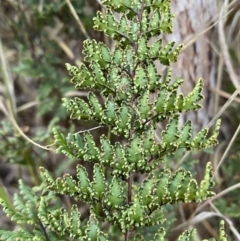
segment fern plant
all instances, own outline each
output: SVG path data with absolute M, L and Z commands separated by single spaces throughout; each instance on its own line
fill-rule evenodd
M 218 120 L 212 133 L 208 135 L 208 129 L 203 129 L 193 137 L 192 132 L 193 126 L 189 120 L 183 126 L 179 126 L 179 114 L 188 111 L 195 111 L 201 107 L 203 80 L 199 80 L 193 90 L 186 96 L 178 92 L 178 88 L 184 81 L 180 78 L 171 81 L 171 71 L 169 67 L 166 76 L 159 75 L 155 66 L 155 60 L 167 66 L 176 61 L 182 45 L 175 46 L 174 41 L 164 45 L 158 35 L 171 33 L 173 16 L 171 12 L 169 0 L 105 0 L 106 14 L 99 12 L 94 20 L 95 29 L 103 32 L 115 41 L 113 52 L 103 43 L 99 43 L 94 40 L 85 40 L 84 45 L 85 63 L 77 67 L 67 64 L 67 69 L 72 77 L 71 81 L 77 88 L 90 90 L 87 101 L 77 97 L 73 99 L 63 99 L 64 105 L 71 114 L 71 118 L 79 120 L 93 120 L 101 127 L 108 127 L 109 135 L 100 135 L 99 146 L 90 132 L 70 134 L 66 137 L 54 128 L 55 143 L 58 147 L 57 152 L 62 153 L 72 159 L 85 161 L 93 163 L 93 179 L 83 165 L 78 164 L 76 170 L 76 178 L 67 173 L 61 178 L 55 179 L 45 168 L 41 168 L 44 183 L 52 196 L 43 195 L 35 200 L 34 194 L 28 195 L 29 191 L 22 192 L 26 203 L 15 199 L 15 211 L 3 202 L 6 213 L 19 223 L 20 217 L 16 217 L 16 213 L 20 212 L 19 204 L 30 215 L 33 209 L 29 206 L 35 203 L 34 221 L 24 220 L 29 225 L 35 225 L 31 231 L 22 225 L 18 232 L 18 238 L 9 232 L 0 231 L 2 240 L 76 240 L 105 241 L 109 240 L 142 241 L 146 239 L 138 230 L 158 225 L 159 229 L 152 236 L 151 241 L 165 240 L 164 220 L 163 210 L 165 206 L 181 202 L 189 203 L 202 201 L 213 196 L 212 188 L 214 184 L 211 163 L 207 163 L 205 174 L 200 184 L 195 180 L 190 172 L 180 168 L 174 173 L 164 166 L 164 157 L 181 149 L 188 150 L 199 150 L 216 145 L 220 122 Z M 82 218 L 78 206 L 74 205 L 69 209 L 51 204 L 55 197 L 52 193 L 70 196 L 85 203 L 89 206 L 90 213 L 88 221 Z M 164 121 L 168 123 L 162 132 L 160 142 L 155 139 L 156 123 Z M 179 241 L 187 240 L 191 241 L 196 240 L 196 230 L 186 231 L 179 237 Z M 224 230 L 223 223 L 221 223 L 219 240 L 223 241 L 227 239 Z M 140 182 L 135 181 L 134 177 L 139 174 L 144 174 L 144 180 Z M 153 92 L 157 94 L 157 99 L 152 101 L 150 97 Z M 119 137 L 122 141 L 113 142 L 111 136 Z M 151 37 L 158 37 L 154 43 L 150 44 Z M 114 18 L 114 12 L 119 13 L 120 19 Z M 30 199 L 35 201 L 27 206 Z M 99 93 L 103 98 L 100 102 Z

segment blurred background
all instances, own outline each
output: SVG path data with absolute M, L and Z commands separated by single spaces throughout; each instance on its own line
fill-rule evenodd
M 62 97 L 86 96 L 87 92 L 74 89 L 64 63 L 69 63 L 78 66 L 84 59 L 82 52 L 83 41 L 88 38 L 104 42 L 112 49 L 114 43 L 100 33 L 93 30 L 93 18 L 98 10 L 105 12 L 100 0 L 0 0 L 0 197 L 11 201 L 14 193 L 18 191 L 18 180 L 23 179 L 29 186 L 37 186 L 42 182 L 39 173 L 39 166 L 44 166 L 56 177 L 66 172 L 74 175 L 76 162 L 46 149 L 54 142 L 51 130 L 53 126 L 58 126 L 63 133 L 74 132 L 94 127 L 94 123 L 69 120 L 69 116 L 62 106 Z M 203 108 L 195 113 L 188 113 L 181 116 L 183 122 L 190 118 L 194 122 L 195 132 L 204 127 L 211 127 L 218 117 L 222 119 L 222 124 L 219 139 L 219 145 L 213 150 L 208 150 L 199 154 L 181 152 L 167 160 L 168 166 L 174 170 L 181 165 L 185 168 L 194 171 L 197 179 L 202 179 L 204 169 L 207 161 L 212 161 L 214 168 L 216 196 L 214 200 L 199 204 L 180 204 L 166 210 L 169 222 L 165 227 L 172 231 L 167 240 L 172 241 L 186 227 L 198 227 L 199 238 L 217 237 L 219 220 L 225 219 L 227 232 L 231 240 L 240 240 L 240 188 L 240 95 L 240 4 L 239 0 L 226 1 L 222 0 L 192 0 L 184 1 L 172 0 L 172 9 L 176 16 L 172 35 L 162 37 L 167 41 L 173 40 L 177 43 L 184 43 L 184 48 L 177 63 L 172 65 L 173 69 L 173 79 L 178 76 L 182 77 L 185 81 L 181 91 L 185 94 L 191 91 L 200 77 L 204 79 L 204 95 Z M 15 229 L 14 224 L 10 222 L 0 207 L 0 228 L 7 229 Z M 94 133 L 96 137 L 103 133 L 97 129 Z M 166 71 L 159 64 L 159 72 Z

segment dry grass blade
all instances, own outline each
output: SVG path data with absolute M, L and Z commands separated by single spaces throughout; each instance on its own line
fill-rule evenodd
M 229 33 L 227 37 L 228 37 L 228 42 L 233 41 L 234 41 L 234 32 L 236 28 L 237 30 L 240 19 L 240 11 L 238 12 L 237 12 L 234 16 L 231 26 L 229 30 Z M 235 38 L 239 39 L 240 30 L 239 32 L 238 30 L 238 35 L 237 33 Z M 240 7 L 240 4 L 239 5 Z
M 207 28 L 200 32 L 190 39 L 185 43 L 184 42 L 184 46 L 182 50 L 186 49 L 188 47 L 194 43 L 195 43 L 197 39 L 205 33 L 207 32 L 219 23 L 219 20 L 220 16 L 218 15 L 217 15 L 210 21 L 213 21 L 213 24 L 212 24 Z M 225 12 L 225 15 L 221 16 L 221 18 L 224 19 L 229 15 L 232 10 L 233 9 L 229 10 L 226 14 Z M 229 3 L 229 7 L 232 6 L 235 1 L 233 1 L 230 5 Z
M 9 117 L 9 114 L 4 104 L 3 105 L 3 100 L 0 96 L 0 109 L 4 114 L 6 117 Z
M 10 120 L 13 126 L 23 138 L 35 146 L 36 146 L 42 149 L 49 151 L 54 151 L 55 153 L 55 150 L 47 147 L 45 146 L 43 146 L 37 143 L 28 137 L 22 130 L 17 123 L 15 119 L 16 118 L 12 118 L 14 117 L 10 114 Z
M 79 96 L 82 97 L 88 97 L 88 93 L 83 91 L 69 91 L 65 93 L 64 96 L 67 97 Z
M 69 59 L 74 60 L 76 65 L 80 65 L 81 61 L 77 59 L 76 58 L 73 52 L 69 47 L 58 35 L 58 34 L 63 26 L 63 23 L 57 18 L 55 18 L 55 24 L 54 28 L 47 26 L 45 28 L 50 38 L 50 39 L 54 40 L 68 57 Z
M 39 2 L 38 9 L 39 12 L 42 12 L 43 8 L 44 0 L 40 0 Z
M 215 212 L 202 212 L 199 214 L 195 216 L 189 221 L 185 222 L 173 229 L 173 231 L 183 229 L 189 226 L 193 226 L 199 223 L 203 222 L 207 219 L 215 217 L 219 217 L 220 219 L 224 219 L 228 224 L 230 229 L 237 239 L 238 240 L 240 240 L 240 235 L 236 228 L 234 226 L 232 221 L 220 212 L 219 211 L 213 204 L 210 205 L 214 208 Z
M 10 110 L 15 116 L 16 110 L 16 100 L 15 96 L 14 87 L 13 81 L 8 67 L 7 61 L 5 57 L 1 40 L 0 41 L 0 59 L 1 71 L 3 80 L 3 84 L 4 86 L 7 105 L 9 105 Z
M 10 74 L 9 68 L 8 68 L 6 59 L 4 54 L 1 39 L 0 42 L 0 56 L 1 70 L 3 78 L 6 94 L 5 92 L 6 97 L 5 102 L 7 104 L 4 104 L 3 98 L 1 98 L 0 103 L 0 108 L 6 116 L 7 117 L 8 117 L 16 131 L 25 139 L 29 142 L 33 144 L 33 145 L 45 150 L 52 150 L 35 142 L 27 136 L 25 134 L 22 130 L 17 123 L 16 118 L 16 101 L 14 89 L 13 81 Z
M 222 156 L 222 157 L 214 171 L 214 176 L 216 176 L 220 167 L 222 164 L 225 158 L 229 152 L 229 151 L 233 144 L 236 138 L 240 131 L 240 123 L 232 138 L 223 155 Z
M 225 218 L 224 217 L 224 216 L 220 214 L 218 214 L 214 212 L 209 212 L 205 211 L 207 212 L 202 212 L 199 214 L 195 216 L 189 220 L 181 224 L 174 228 L 173 227 L 173 231 L 180 230 L 180 229 L 184 229 L 190 225 L 191 226 L 193 226 L 199 223 L 200 223 L 205 220 L 210 218 L 218 216 L 217 217 Z
M 33 107 L 38 105 L 42 103 L 38 101 L 32 101 L 30 102 L 29 102 L 18 107 L 17 108 L 17 112 L 20 112 Z
M 71 0 L 66 0 L 66 2 L 68 5 L 71 12 L 79 27 L 81 32 L 84 34 L 85 38 L 90 39 L 90 38 L 83 24 L 77 14 L 73 6 L 70 1 Z
M 103 127 L 101 126 L 97 126 L 86 130 L 76 132 L 73 134 L 78 134 L 92 131 Z
M 225 0 L 222 7 L 220 11 L 219 18 L 218 30 L 219 36 L 219 40 L 221 48 L 224 58 L 227 69 L 231 80 L 236 89 L 240 88 L 239 87 L 239 82 L 237 74 L 236 74 L 232 65 L 231 60 L 228 49 L 228 47 L 225 36 L 224 31 L 224 21 L 223 23 L 224 10 L 228 9 L 228 4 L 227 6 L 228 1 L 226 0 Z
M 209 90 L 215 93 L 220 97 L 226 98 L 227 99 L 231 97 L 231 94 L 219 89 L 215 88 L 209 88 Z M 236 97 L 233 101 L 238 102 L 236 103 L 240 103 L 240 98 Z
M 239 188 L 240 188 L 240 183 L 238 183 L 228 188 L 217 194 L 212 198 L 206 201 L 202 204 L 198 206 L 191 216 L 188 221 L 185 222 L 173 229 L 174 230 L 179 230 L 187 226 L 191 225 L 197 221 L 195 220 L 204 220 L 204 216 L 206 219 L 210 215 L 208 214 L 205 217 L 204 215 L 205 212 L 201 212 L 200 214 L 196 215 L 199 211 L 208 205 L 211 205 L 213 201 L 218 199 L 223 196 Z M 231 221 L 227 219 L 226 218 L 224 215 L 220 214 L 216 214 L 215 216 L 220 216 L 227 221 L 230 227 L 234 225 L 231 225 Z M 235 232 L 236 230 L 235 231 L 233 227 L 233 232 L 236 237 L 240 234 L 237 231 L 237 233 Z M 201 216 L 202 214 L 203 216 Z M 240 240 L 239 238 L 238 240 Z
M 221 213 L 215 206 L 211 201 L 210 204 L 211 206 L 217 214 L 222 216 L 223 218 L 224 216 L 224 220 L 228 223 L 229 227 L 229 228 L 237 239 L 238 240 L 240 240 L 240 234 L 234 226 L 232 221 Z
M 238 183 L 230 187 L 215 195 L 214 197 L 200 205 L 199 206 L 195 211 L 193 215 L 200 211 L 203 208 L 211 202 L 231 192 L 239 188 L 240 188 L 240 183 Z
M 221 89 L 222 82 L 223 70 L 224 62 L 223 58 L 222 53 L 220 53 L 218 54 L 219 58 L 219 61 L 217 69 L 217 78 L 216 87 L 218 91 L 217 90 L 215 95 L 214 102 L 214 107 L 213 111 L 215 111 L 212 113 L 216 114 L 218 109 L 219 109 L 219 104 L 221 92 L 220 87 Z M 226 98 L 228 98 L 232 95 L 230 95 Z M 218 53 L 219 52 L 215 50 L 215 52 L 216 52 Z M 210 90 L 211 92 L 211 89 Z

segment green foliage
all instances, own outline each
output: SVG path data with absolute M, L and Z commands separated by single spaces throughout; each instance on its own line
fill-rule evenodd
M 31 144 L 21 137 L 19 133 L 16 132 L 11 124 L 7 121 L 3 121 L 0 125 L 0 134 L 1 138 L 0 149 L 0 156 L 3 158 L 4 162 L 9 162 L 21 165 L 26 165 L 26 166 L 30 164 L 37 155 L 32 152 L 32 148 Z M 36 141 L 44 141 L 48 140 L 51 136 L 51 131 L 52 127 L 56 125 L 56 124 L 59 120 L 60 119 L 56 117 L 49 123 L 49 127 L 48 130 L 42 131 L 37 131 L 35 136 L 34 139 Z
M 71 88 L 65 75 L 62 70 L 62 60 L 69 61 L 69 57 L 74 60 L 77 56 L 66 56 L 61 45 L 66 44 L 76 39 L 79 41 L 79 32 L 66 1 L 62 0 L 51 1 L 47 0 L 42 3 L 36 0 L 23 0 L 20 6 L 18 2 L 11 3 L 7 1 L 1 3 L 1 11 L 0 15 L 2 15 L 0 28 L 2 33 L 1 37 L 7 48 L 14 52 L 17 57 L 12 64 L 13 73 L 17 76 L 17 86 L 20 86 L 20 94 L 18 88 L 18 96 L 24 95 L 25 101 L 32 101 L 35 97 L 40 104 L 37 107 L 37 114 L 41 116 L 52 113 L 53 108 L 55 110 L 54 114 L 61 118 L 66 118 L 66 112 L 60 103 L 63 95 Z M 92 29 L 92 23 L 93 11 L 86 11 L 86 4 L 84 0 L 72 1 L 71 3 L 82 20 L 84 25 L 87 30 Z M 8 40 L 9 35 L 14 41 Z
M 173 155 L 179 150 L 200 150 L 212 147 L 217 144 L 217 137 L 221 122 L 218 120 L 212 133 L 208 135 L 208 129 L 203 129 L 193 137 L 192 131 L 193 127 L 189 120 L 183 126 L 179 126 L 179 115 L 183 112 L 196 110 L 201 107 L 199 103 L 202 99 L 203 79 L 199 80 L 193 90 L 185 96 L 177 91 L 183 81 L 180 77 L 172 81 L 170 67 L 165 77 L 157 73 L 154 62 L 158 61 L 167 66 L 176 61 L 182 45 L 176 46 L 173 41 L 163 46 L 161 39 L 156 40 L 153 44 L 149 44 L 150 39 L 163 33 L 167 34 L 172 31 L 172 17 L 169 0 L 135 0 L 110 1 L 105 0 L 106 14 L 99 12 L 94 20 L 94 28 L 102 32 L 117 41 L 112 52 L 104 43 L 99 43 L 94 40 L 85 40 L 83 50 L 86 62 L 77 67 L 67 64 L 67 69 L 72 77 L 71 82 L 78 88 L 90 89 L 87 99 L 76 98 L 63 100 L 64 104 L 72 119 L 83 120 L 92 120 L 109 130 L 108 136 L 102 134 L 98 143 L 90 132 L 70 134 L 66 137 L 57 128 L 53 129 L 57 151 L 64 154 L 72 159 L 85 161 L 93 163 L 93 177 L 82 164 L 78 164 L 76 170 L 76 177 L 67 173 L 56 179 L 46 168 L 40 168 L 43 179 L 49 193 L 65 195 L 88 204 L 90 214 L 89 219 L 82 221 L 77 205 L 72 205 L 71 209 L 49 207 L 49 200 L 48 196 L 37 199 L 30 189 L 20 184 L 22 199 L 16 194 L 14 205 L 17 211 L 11 209 L 3 203 L 6 212 L 14 221 L 34 225 L 39 221 L 47 230 L 48 240 L 110 240 L 111 230 L 118 229 L 119 237 L 115 236 L 115 240 L 145 240 L 144 236 L 140 234 L 139 229 L 159 226 L 150 241 L 157 241 L 164 240 L 166 233 L 164 226 L 165 219 L 163 211 L 165 206 L 181 202 L 187 203 L 203 201 L 213 196 L 212 188 L 214 184 L 211 162 L 207 164 L 205 174 L 201 182 L 197 182 L 189 171 L 180 168 L 174 172 L 167 168 L 164 162 L 164 157 L 169 154 Z M 23 240 L 41 240 L 45 233 L 34 226 L 31 230 L 20 228 L 17 232 Z M 177 240 L 181 241 L 191 241 L 196 240 L 196 230 L 184 232 Z M 157 123 L 161 121 L 166 121 L 166 127 L 161 133 L 161 140 L 157 141 L 154 137 Z M 2 240 L 14 240 L 15 232 L 11 235 L 7 232 L 2 231 L 1 235 Z M 219 241 L 226 241 L 226 235 L 221 222 Z M 140 183 L 134 180 L 136 174 L 144 174 L 144 180 Z M 157 97 L 155 101 L 150 101 L 150 95 L 156 91 Z M 119 12 L 121 17 L 118 21 L 114 16 L 114 11 Z M 111 136 L 118 137 L 120 141 L 111 141 Z M 105 97 L 100 102 L 99 94 Z M 37 208 L 35 215 L 31 213 Z
M 17 135 L 14 131 L 13 127 L 12 126 L 9 122 L 5 121 L 3 121 L 0 126 L 0 131 L 1 141 L 2 139 L 0 146 L 0 156 L 4 157 L 4 161 L 7 161 L 16 163 L 24 165 L 25 164 L 26 166 L 27 157 L 29 154 L 29 150 L 31 147 L 30 143 L 28 143 Z
M 38 210 L 38 206 L 41 198 L 36 194 L 37 190 L 33 190 L 27 186 L 20 180 L 19 183 L 20 193 L 14 195 L 13 207 L 9 205 L 1 199 L 0 201 L 3 206 L 5 212 L 11 219 L 13 221 L 20 225 L 18 229 L 14 231 L 6 231 L 0 230 L 0 236 L 1 240 L 13 241 L 17 240 L 22 241 L 28 241 L 32 240 L 41 241 L 46 240 L 45 229 L 41 221 L 38 216 L 39 211 Z M 46 200 L 52 199 L 54 194 L 50 193 L 43 197 Z M 49 231 L 49 237 L 51 237 L 51 240 L 57 240 L 55 234 Z M 51 209 L 48 206 L 47 209 Z
M 227 183 L 231 188 L 235 185 L 237 186 L 239 182 L 239 176 L 240 166 L 239 168 L 240 152 L 236 150 L 236 153 L 232 154 L 226 161 L 225 165 L 222 166 L 222 177 L 220 187 L 224 188 L 225 190 Z M 239 195 L 239 191 L 236 187 L 236 190 L 233 190 L 225 195 L 225 198 L 215 200 L 215 204 L 222 214 L 232 218 L 233 221 L 238 221 L 240 217 L 239 205 L 240 205 Z M 230 235 L 229 239 L 234 239 L 234 237 Z

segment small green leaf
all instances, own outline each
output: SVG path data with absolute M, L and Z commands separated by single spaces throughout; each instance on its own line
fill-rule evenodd
M 185 202 L 188 203 L 192 202 L 196 202 L 200 201 L 199 196 L 199 188 L 197 183 L 196 180 L 192 179 L 189 183 L 188 186 L 187 191 L 185 195 Z
M 185 174 L 184 170 L 182 169 L 178 169 L 175 174 L 174 173 L 170 179 L 169 178 L 169 183 L 168 190 L 173 201 L 178 201 L 177 198 L 177 194 L 179 190 L 181 187 Z
M 124 103 L 123 103 L 117 114 L 117 119 L 115 123 L 116 126 L 113 128 L 112 132 L 115 134 L 122 134 L 127 138 L 129 136 L 129 132 L 131 128 L 131 120 L 132 116 L 131 113 L 131 109 Z
M 159 51 L 161 50 L 162 46 L 162 39 L 158 39 L 160 40 L 157 40 L 154 42 L 150 48 L 149 53 L 149 57 L 153 59 L 159 58 L 158 57 Z
M 139 67 L 138 67 L 136 71 L 136 73 L 134 79 L 134 93 L 140 93 L 147 88 L 147 85 L 148 81 L 146 73 L 144 69 L 145 68 Z
M 63 106 L 66 107 L 67 111 L 69 111 L 71 114 L 71 118 L 74 119 L 79 119 L 77 120 L 84 119 L 89 119 L 90 115 L 92 114 L 90 108 L 88 104 L 80 98 L 76 97 L 75 96 L 74 100 L 72 99 L 70 100 L 66 98 L 63 98 Z
M 162 137 L 163 143 L 166 143 L 166 145 L 173 145 L 175 141 L 179 138 L 178 121 L 179 117 L 177 116 L 175 116 L 175 117 L 171 119 L 169 124 L 167 125 L 165 130 L 163 131 L 162 132 Z
M 145 38 L 143 37 L 141 37 L 138 41 L 138 54 L 137 52 L 139 60 L 141 61 L 145 60 L 146 56 L 147 58 L 148 51 L 147 42 Z
M 136 234 L 134 238 L 134 241 L 144 241 L 145 240 L 143 236 L 139 234 Z
M 161 50 L 159 53 L 159 54 L 158 58 L 160 62 L 164 65 L 165 65 L 169 66 L 170 62 L 169 56 L 172 50 L 175 43 L 176 42 L 171 41 L 173 42 L 170 42 L 165 46 Z
M 173 113 L 177 112 L 175 104 L 177 97 L 177 90 L 173 90 L 170 94 L 166 100 L 167 102 L 166 110 L 169 111 L 171 111 Z
M 192 125 L 191 121 L 187 121 L 182 128 L 180 132 L 179 137 L 180 146 L 186 147 L 184 146 L 188 147 L 190 142 L 191 142 L 192 130 Z
M 142 147 L 145 154 L 152 154 L 150 155 L 156 154 L 157 146 L 155 142 L 154 137 L 155 133 L 153 129 L 149 129 L 151 130 L 148 130 L 142 138 L 141 138 L 143 143 Z
M 122 75 L 118 83 L 115 84 L 115 88 L 117 96 L 116 97 L 117 100 L 130 102 L 132 97 L 132 92 L 131 81 L 127 76 L 123 75 Z
M 202 129 L 194 138 L 191 143 L 191 147 L 193 148 L 200 149 L 204 146 L 204 144 L 206 141 L 206 137 L 208 133 L 208 129 L 206 128 L 204 129 Z
M 103 170 L 101 166 L 97 164 L 95 164 L 94 167 L 94 171 L 92 187 L 96 195 L 95 194 L 93 198 L 97 198 L 99 199 L 103 198 L 103 197 L 105 193 L 105 188 L 106 184 L 105 183 L 106 181 L 104 175 Z
M 146 222 L 148 218 L 147 215 L 147 210 L 145 206 L 140 202 L 141 198 L 142 197 L 136 196 L 134 196 L 133 202 L 129 208 L 127 210 L 127 217 L 126 219 L 130 225 L 133 225 L 133 227 L 140 227 L 144 225 L 144 222 Z
M 155 10 L 151 18 L 151 20 L 149 24 L 149 27 L 152 29 L 157 29 L 155 28 L 159 27 L 159 23 L 161 20 L 160 12 Z
M 113 147 L 110 143 L 109 139 L 104 135 L 102 135 L 100 140 L 101 144 L 101 159 L 103 164 L 106 163 L 106 164 L 110 164 L 111 160 L 112 162 L 113 154 Z
M 161 114 L 165 112 L 166 111 L 167 103 L 166 101 L 167 97 L 167 90 L 164 86 L 159 93 L 157 99 L 154 104 L 156 112 L 159 114 Z
M 110 165 L 113 169 L 113 174 L 122 176 L 126 176 L 125 177 L 129 175 L 130 169 L 131 168 L 127 160 L 127 159 L 124 148 L 123 147 L 119 142 L 116 142 L 115 145 L 115 149 L 112 161 L 110 164 Z
M 104 111 L 104 114 L 102 118 L 102 122 L 107 124 L 108 125 L 113 125 L 115 123 L 116 119 L 116 105 L 114 101 L 109 99 L 108 99 L 105 104 L 106 108 Z
M 100 158 L 99 157 L 100 153 L 98 148 L 97 147 L 93 137 L 90 133 L 91 132 L 85 132 L 84 139 L 85 144 L 84 149 L 85 153 L 84 158 L 85 160 L 96 161 Z
M 159 208 L 155 210 L 149 215 L 149 218 L 144 221 L 146 221 L 145 224 L 147 226 L 153 226 L 161 224 L 165 222 L 166 221 L 166 217 L 165 219 L 163 212 L 161 208 Z
M 101 105 L 98 100 L 98 99 L 94 93 L 93 92 L 89 92 L 88 98 L 89 100 L 89 104 L 91 108 L 92 115 L 98 120 L 101 120 L 101 118 L 103 114 L 103 110 Z
M 187 111 L 192 110 L 196 110 L 200 108 L 201 108 L 201 106 L 198 102 L 203 99 L 202 91 L 203 87 L 203 80 L 201 79 L 199 79 L 196 86 L 195 87 L 184 99 L 184 109 Z
M 100 65 L 97 63 L 92 63 L 90 66 L 92 70 L 92 75 L 93 73 L 96 88 L 101 89 L 106 85 L 106 79 L 105 79 L 103 71 L 101 69 Z
M 104 44 L 100 43 L 101 56 L 102 60 L 103 60 L 107 63 L 111 63 L 111 54 L 109 48 Z
M 141 145 L 142 147 L 142 144 L 140 138 L 136 136 L 137 137 L 133 137 L 130 141 L 129 139 L 129 143 L 126 148 L 126 154 L 129 165 L 132 164 L 136 164 L 142 159 L 142 155 L 143 151 Z
M 154 236 L 154 239 L 150 241 L 164 241 L 165 239 L 165 233 L 166 233 L 164 229 L 165 228 L 160 227 L 158 231 Z
M 218 136 L 220 128 L 221 122 L 221 121 L 219 118 L 216 123 L 213 131 L 211 137 L 207 139 L 208 140 L 204 143 L 203 147 L 204 145 L 204 148 L 208 148 L 210 147 L 218 144 Z
M 154 174 L 151 174 L 143 181 L 140 187 L 138 193 L 139 191 L 139 196 L 141 196 L 143 205 L 145 206 L 149 206 L 151 203 L 153 198 L 151 194 L 151 192 L 153 188 L 156 181 Z
M 86 230 L 85 233 L 86 231 L 86 236 L 87 240 L 95 240 L 97 241 L 98 239 L 98 235 L 100 230 L 99 230 L 97 218 L 92 214 L 89 218 L 89 220 L 87 224 Z
M 156 68 L 153 64 L 149 64 L 148 67 L 147 72 L 147 76 L 149 80 L 148 84 L 148 88 L 150 92 L 154 92 L 158 89 L 160 89 L 161 84 L 160 80 L 161 76 L 157 74 L 157 72 Z
M 170 201 L 171 199 L 169 195 L 168 187 L 169 183 L 169 178 L 171 177 L 171 173 L 170 170 L 166 169 L 160 173 L 159 177 L 155 177 L 157 178 L 157 182 L 153 190 L 153 195 L 157 196 L 156 197 L 157 203 L 159 205 L 164 205 Z
M 127 19 L 125 15 L 122 15 L 119 21 L 118 27 L 118 31 L 123 32 L 121 33 L 125 33 L 129 32 L 129 24 Z
M 118 181 L 116 177 L 113 177 L 111 184 L 109 188 L 109 191 L 106 193 L 104 201 L 105 202 L 107 206 L 115 208 L 119 208 L 123 201 L 124 201 L 125 197 L 123 194 L 123 187 Z
M 117 66 L 121 66 L 123 63 L 123 50 L 122 50 L 118 48 L 116 48 L 113 53 L 113 63 Z
M 227 235 L 224 228 L 224 222 L 222 219 L 220 222 L 219 234 L 220 233 L 219 237 L 219 241 L 227 241 L 228 239 Z
M 84 149 L 84 145 L 83 140 L 80 134 L 78 133 L 76 134 L 74 134 L 76 141 L 77 146 L 83 150 Z
M 84 199 L 88 199 L 90 195 L 91 186 L 90 182 L 88 178 L 88 174 L 85 168 L 86 167 L 80 166 L 82 165 L 77 165 L 77 172 L 76 174 L 79 181 L 78 184 L 79 188 L 81 191 L 80 196 L 84 198 Z
M 200 185 L 199 193 L 199 197 L 203 199 L 209 198 L 215 195 L 214 194 L 214 193 L 209 190 L 214 186 L 213 175 L 212 165 L 211 162 L 208 162 L 206 166 L 206 168 L 204 178 L 201 182 Z
M 145 91 L 143 95 L 138 99 L 138 103 L 137 108 L 138 106 L 139 114 L 140 118 L 145 119 L 147 119 L 150 115 L 150 110 L 152 109 L 149 99 L 150 93 L 147 91 Z

